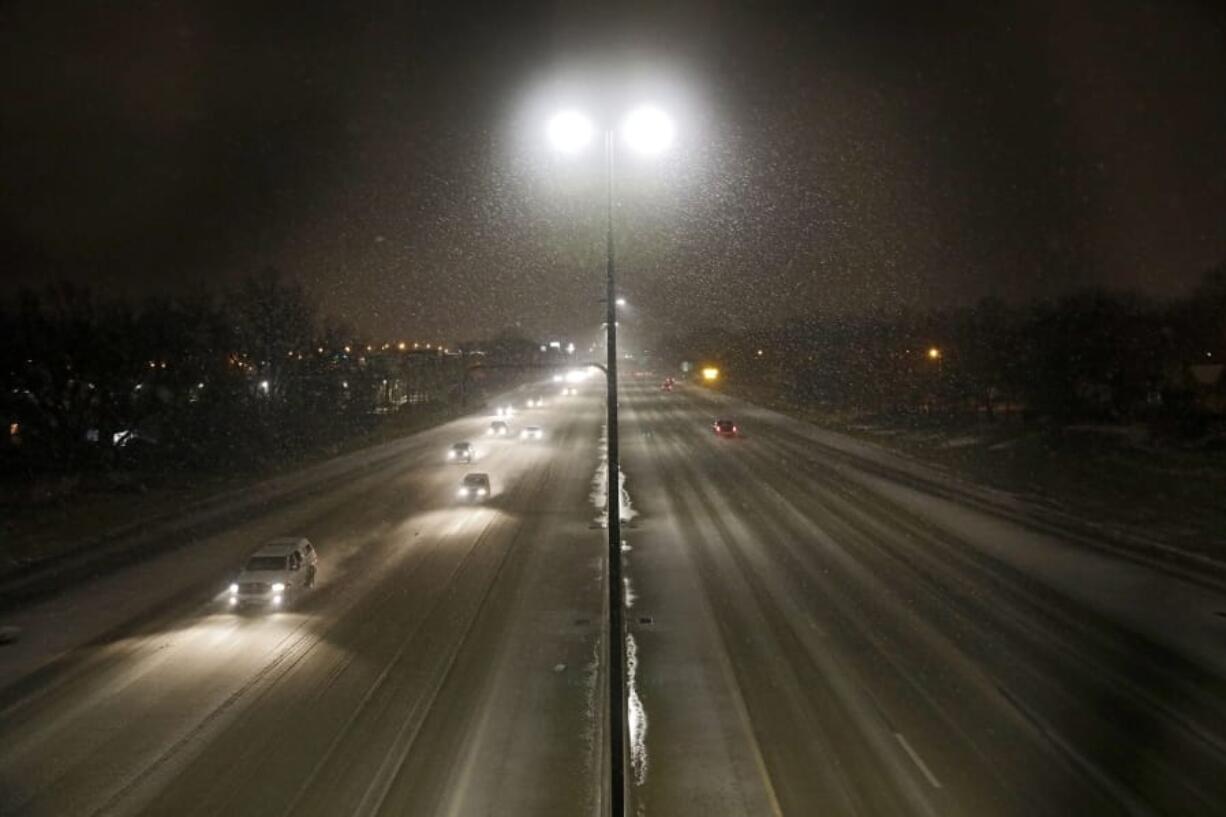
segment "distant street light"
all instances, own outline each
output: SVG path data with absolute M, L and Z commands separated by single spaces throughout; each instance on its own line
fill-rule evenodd
M 616 139 L 613 126 L 606 120 L 603 124 L 606 170 L 606 306 L 607 444 L 607 493 L 609 640 L 610 715 L 609 720 L 611 768 L 611 814 L 618 816 L 625 814 L 625 757 L 624 734 L 626 715 L 623 608 L 624 594 L 621 564 L 619 443 L 617 403 L 617 329 L 616 306 L 625 306 L 625 299 L 616 297 L 613 220 L 614 163 Z M 674 126 L 668 115 L 654 106 L 643 106 L 632 110 L 621 125 L 622 136 L 631 149 L 639 153 L 653 155 L 664 152 L 674 140 Z M 591 120 L 574 109 L 557 113 L 548 123 L 548 136 L 555 148 L 564 153 L 577 154 L 590 144 L 597 129 Z
M 709 382 L 713 382 L 719 379 L 720 375 L 720 370 L 716 367 L 706 367 L 702 369 L 701 375 L 704 381 Z
M 941 350 L 937 347 L 933 346 L 927 350 L 927 355 L 930 360 L 940 360 L 942 356 Z

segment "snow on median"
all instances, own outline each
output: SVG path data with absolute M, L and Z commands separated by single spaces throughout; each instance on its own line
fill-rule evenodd
M 598 512 L 594 522 L 603 528 L 607 528 L 608 518 L 608 458 L 607 425 L 603 427 L 598 449 L 599 457 L 598 465 L 592 481 L 591 502 Z M 622 522 L 626 522 L 636 517 L 637 513 L 632 506 L 629 494 L 626 488 L 626 478 L 619 466 L 618 481 L 620 494 L 619 515 Z
M 646 744 L 648 721 L 646 712 L 638 693 L 637 682 L 638 657 L 637 644 L 632 634 L 627 634 L 625 644 L 626 662 L 628 724 L 630 743 L 630 757 L 634 784 L 640 786 L 646 782 L 648 769 L 648 756 Z

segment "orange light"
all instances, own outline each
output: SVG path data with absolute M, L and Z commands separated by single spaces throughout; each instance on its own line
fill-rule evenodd
M 704 381 L 711 382 L 718 380 L 721 371 L 715 367 L 704 367 L 701 373 Z
M 941 358 L 942 354 L 940 349 L 934 346 L 928 349 L 927 354 L 928 358 L 932 360 L 937 360 Z

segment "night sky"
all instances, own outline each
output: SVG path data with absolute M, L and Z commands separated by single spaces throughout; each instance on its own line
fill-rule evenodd
M 0 242 L 6 279 L 26 284 L 67 277 L 109 292 L 180 291 L 223 284 L 269 264 L 302 279 L 328 311 L 377 336 L 456 340 L 519 325 L 527 333 L 587 336 L 598 322 L 603 257 L 601 164 L 598 154 L 566 159 L 549 153 L 543 134 L 547 112 L 565 104 L 618 113 L 633 100 L 648 98 L 677 112 L 678 138 L 671 153 L 653 160 L 619 155 L 617 229 L 623 288 L 649 324 L 682 326 L 771 324 L 794 316 L 963 303 L 988 293 L 1017 300 L 1098 284 L 1173 296 L 1226 257 L 1226 15 L 1217 3 L 1039 0 L 943 2 L 750 3 L 342 3 L 78 2 L 18 0 L 0 8 Z

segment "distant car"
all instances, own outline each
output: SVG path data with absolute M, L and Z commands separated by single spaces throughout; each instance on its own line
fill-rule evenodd
M 496 420 L 491 423 L 487 432 L 488 435 L 501 436 L 507 436 L 509 432 L 509 426 L 504 420 Z
M 459 499 L 470 502 L 481 502 L 490 496 L 491 492 L 490 480 L 488 474 L 482 473 L 469 473 L 462 480 L 457 493 Z
M 526 406 L 529 408 L 540 408 L 545 406 L 545 402 L 543 398 L 537 397 L 529 398 L 526 402 Z
M 713 424 L 713 431 L 717 436 L 732 437 L 739 435 L 739 429 L 735 422 L 729 419 L 717 419 Z
M 577 390 L 573 387 L 563 387 L 560 392 L 561 396 L 573 396 L 577 394 Z
M 257 605 L 282 609 L 316 583 L 318 556 L 310 542 L 304 538 L 279 538 L 268 542 L 253 553 L 228 589 L 228 602 L 231 607 Z
M 505 406 L 500 406 L 496 408 L 496 416 L 508 418 L 512 417 L 514 413 L 514 408 L 509 404 Z
M 539 440 L 543 438 L 543 429 L 539 426 L 528 426 L 521 430 L 520 437 L 527 440 Z
M 475 448 L 468 442 L 457 442 L 448 449 L 447 455 L 447 459 L 452 462 L 472 463 L 475 457 Z

